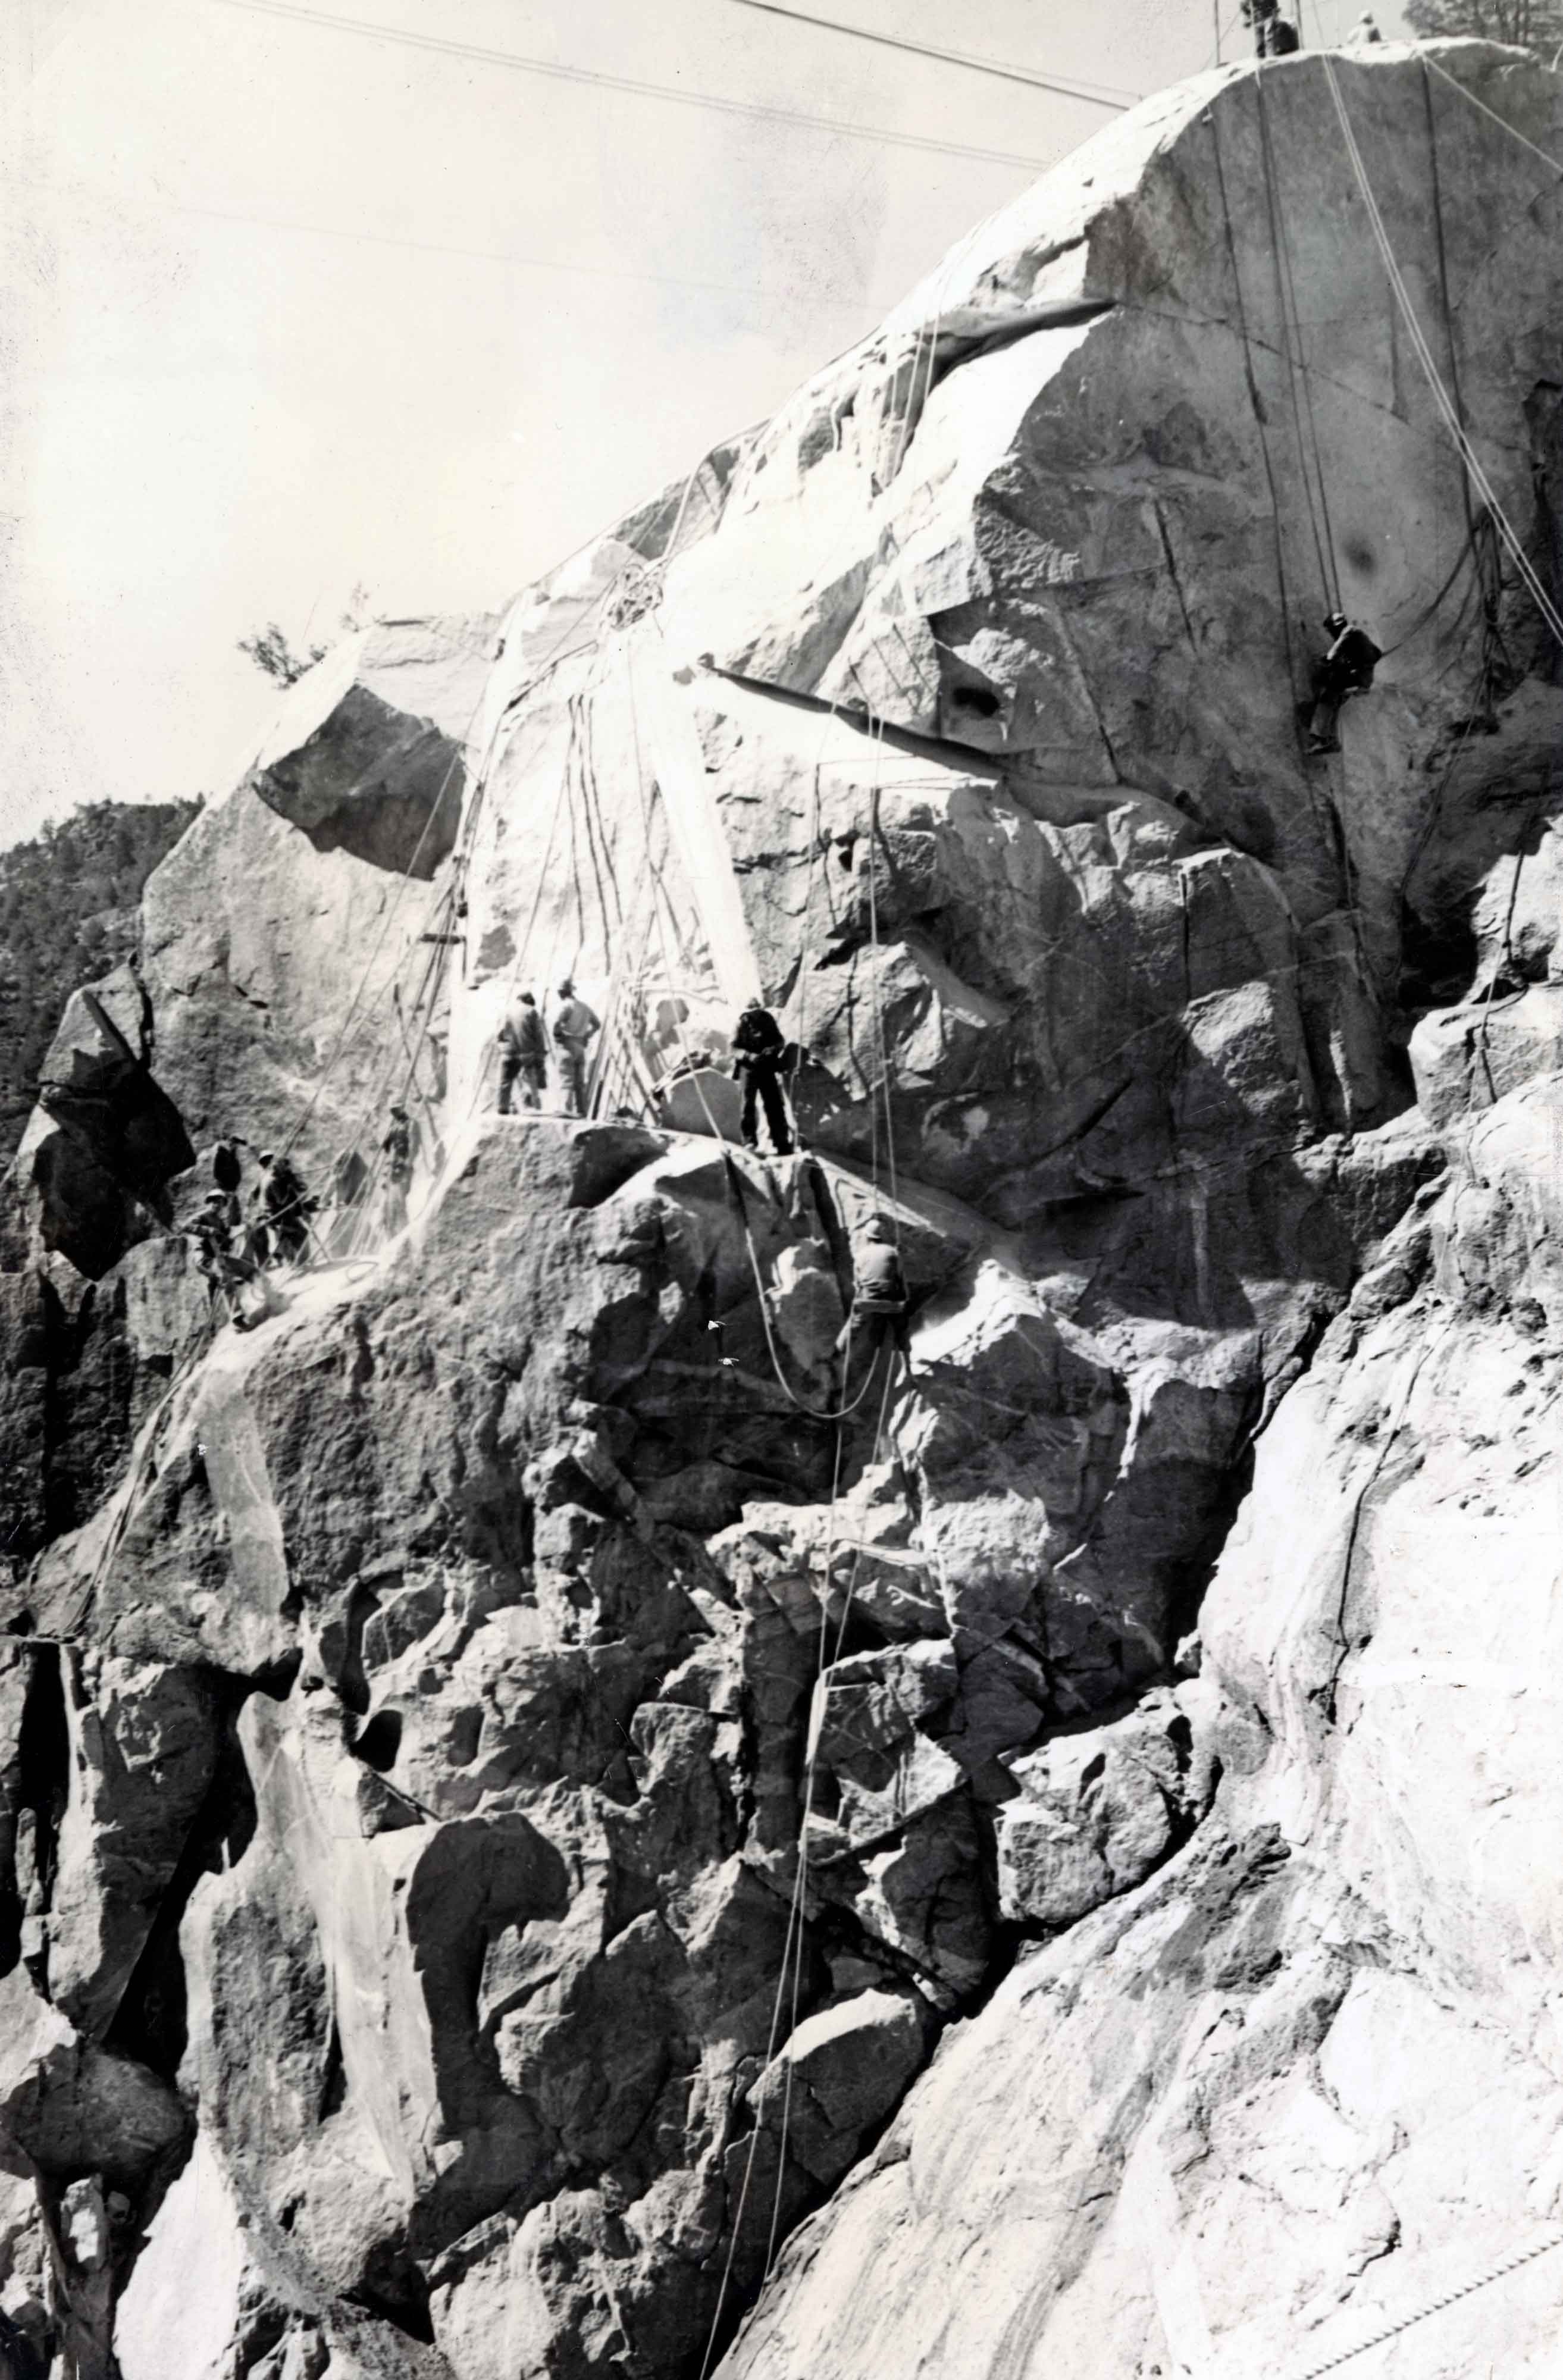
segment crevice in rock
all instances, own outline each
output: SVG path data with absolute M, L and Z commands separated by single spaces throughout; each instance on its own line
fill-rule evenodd
M 888 750 L 938 761 L 964 772 L 1003 779 L 1007 758 L 952 738 L 926 736 L 876 715 L 866 706 L 833 703 L 821 697 L 711 664 L 711 674 L 786 707 L 795 707 L 819 717 L 839 717 Z
M 354 1740 L 352 1749 L 357 1756 L 383 1776 L 394 1767 L 400 1747 L 403 1726 L 402 1715 L 391 1709 L 383 1709 L 369 1719 Z
M 1254 1460 L 1253 1437 L 1247 1437 L 1222 1477 L 1205 1530 L 1198 1542 L 1169 1573 L 1167 1642 L 1173 1646 L 1197 1627 L 1201 1608 L 1228 1538 L 1253 1485 Z
M 347 2092 L 346 2073 L 339 2027 L 333 2014 L 327 2047 L 318 2108 L 318 2119 L 322 2124 L 345 2105 Z
M 18 1949 L 37 1988 L 47 1998 L 46 1949 L 30 1933 L 52 1905 L 57 1866 L 60 1831 L 68 1801 L 71 1751 L 64 1673 L 65 1649 L 39 1641 L 30 1646 L 30 1665 L 19 1742 L 16 1856 L 16 1885 L 20 1921 Z
M 1420 913 L 1402 897 L 1400 917 L 1401 970 L 1397 994 L 1399 1006 L 1413 1018 L 1433 1010 L 1460 1003 L 1469 992 L 1477 973 L 1479 952 L 1471 900 L 1437 914 Z
M 178 1935 L 191 1894 L 202 1876 L 231 1868 L 245 1852 L 258 1822 L 253 1789 L 238 1739 L 236 1721 L 250 1688 L 218 1673 L 209 1680 L 221 1706 L 221 1738 L 212 1780 L 185 1842 L 105 2036 L 104 2046 L 137 2060 L 173 2082 L 187 2047 L 186 1982 Z
M 43 1532 L 46 1541 L 82 1525 L 111 1490 L 128 1451 L 131 1435 L 130 1415 L 136 1365 L 112 1292 L 88 1282 L 72 1315 L 51 1281 L 42 1281 L 45 1375 L 42 1432 Z
M 1556 605 L 1563 595 L 1563 386 L 1545 378 L 1537 382 L 1523 407 L 1532 450 L 1532 479 L 1535 497 L 1537 528 L 1545 543 L 1546 590 Z M 1548 642 L 1548 668 L 1554 683 L 1563 682 L 1563 649 Z
M 408 2260 L 346 2293 L 347 2301 L 419 2344 L 433 2346 L 434 2338 L 428 2282 L 418 2267 Z
M 380 1610 L 382 1599 L 375 1586 L 359 1582 L 351 1591 L 344 1618 L 342 1649 L 330 1681 L 345 1711 L 357 1718 L 366 1718 L 370 1707 L 370 1693 L 364 1659 L 364 1636 L 370 1622 Z
M 1116 311 L 1116 298 L 1078 299 L 1018 310 L 982 334 L 935 333 L 932 360 L 925 366 L 923 339 L 919 334 L 912 373 L 913 388 L 922 382 L 922 399 L 902 420 L 896 477 L 903 468 L 931 393 L 962 368 L 1005 350 L 1037 334 L 1055 329 L 1082 326 Z M 1050 263 L 1081 242 L 1073 240 L 1045 261 Z

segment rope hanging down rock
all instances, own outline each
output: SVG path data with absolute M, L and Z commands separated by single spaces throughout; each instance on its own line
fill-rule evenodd
M 1397 306 L 1439 411 L 1473 482 L 1491 513 L 1519 574 L 1555 640 L 1563 647 L 1563 619 L 1531 562 L 1481 460 L 1461 424 L 1459 412 L 1444 382 L 1413 306 L 1369 180 L 1332 60 L 1327 54 L 1321 60 L 1348 153 Z

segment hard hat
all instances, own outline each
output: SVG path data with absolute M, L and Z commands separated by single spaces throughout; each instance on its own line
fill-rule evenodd
M 1348 625 L 1347 615 L 1339 611 L 1332 611 L 1326 615 L 1324 625 L 1333 629 L 1344 629 Z
M 877 1214 L 870 1219 L 865 1228 L 865 1238 L 879 1242 L 891 1241 L 893 1236 L 891 1225 L 885 1217 Z
M 270 1166 L 273 1161 L 273 1151 L 264 1150 L 260 1153 L 260 1161 L 262 1166 Z
M 573 994 L 575 989 L 572 978 L 566 977 L 559 983 L 558 990 L 561 996 L 567 996 Z
M 389 1111 L 392 1116 L 406 1119 L 407 1111 L 405 1106 L 400 1103 L 392 1103 Z

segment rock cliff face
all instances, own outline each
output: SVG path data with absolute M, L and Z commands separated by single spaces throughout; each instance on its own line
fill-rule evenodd
M 866 345 L 494 619 L 382 625 L 309 674 L 245 783 L 199 820 L 146 888 L 139 959 L 64 1020 L 61 1062 L 130 1087 L 35 1120 L 22 1155 L 36 1260 L 3 1279 L 13 1572 L 0 1640 L 0 2297 L 42 2356 L 90 2380 L 551 2380 L 936 2376 L 1302 2373 L 1554 2235 L 1563 2179 L 1555 1843 L 1563 1796 L 1550 1674 L 1563 1273 L 1558 1267 L 1557 662 L 1396 321 L 1320 59 L 1216 74 L 1144 105 L 970 237 Z M 1413 305 L 1513 533 L 1551 570 L 1563 346 L 1556 183 L 1492 118 L 1557 151 L 1563 85 L 1509 52 L 1458 43 L 1340 59 L 1336 70 Z M 238 1130 L 336 1184 L 311 1264 L 250 1331 L 218 1330 L 182 1220 L 217 1132 Z M 721 1148 L 687 1084 L 660 1126 L 653 1094 L 672 1058 L 724 1052 L 736 1002 L 759 990 L 799 1046 L 800 1159 Z M 606 1022 L 593 1117 L 495 1113 L 492 1034 L 514 993 L 570 973 Z M 1545 2253 L 1388 2350 L 1408 2374 L 1553 2371 L 1563 2262 Z M 1300 710 L 1336 594 L 1387 651 L 1332 759 L 1308 759 Z M 842 1331 L 854 1244 L 875 1212 L 891 1220 L 913 1295 L 912 1366 Z M 380 1201 L 379 1143 L 397 1096 L 418 1127 L 410 1223 Z

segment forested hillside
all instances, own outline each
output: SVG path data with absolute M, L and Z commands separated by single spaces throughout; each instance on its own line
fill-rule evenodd
M 137 906 L 145 880 L 195 816 L 200 801 L 143 805 L 104 801 L 88 805 L 0 856 L 0 1161 L 9 1160 L 33 1102 L 35 1080 L 65 1002 L 75 987 L 103 973 L 134 947 Z

